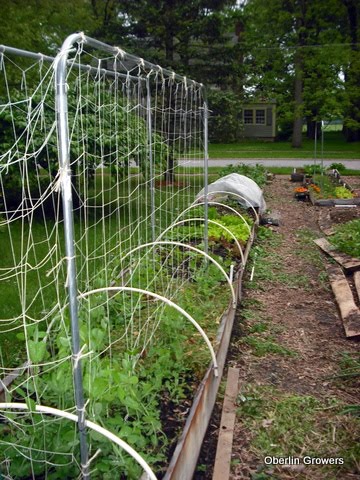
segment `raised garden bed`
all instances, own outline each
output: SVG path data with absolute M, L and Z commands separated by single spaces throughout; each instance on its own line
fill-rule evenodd
M 308 189 L 310 201 L 316 206 L 337 206 L 335 205 L 344 206 L 356 206 L 360 205 L 360 199 L 349 184 L 341 179 L 340 173 L 336 170 L 331 170 L 325 174 L 317 174 L 312 177 L 312 181 L 306 180 L 307 185 L 309 185 Z
M 210 209 L 210 213 L 225 230 L 214 224 L 209 225 L 211 255 L 229 271 L 233 262 L 235 272 L 233 285 L 234 299 L 219 272 L 201 263 L 195 255 L 190 255 L 181 247 L 169 254 L 164 245 L 157 247 L 151 255 L 159 263 L 165 286 L 170 279 L 179 283 L 176 301 L 196 318 L 206 330 L 216 352 L 217 372 L 212 362 L 206 370 L 210 355 L 200 335 L 194 334 L 192 326 L 181 320 L 178 313 L 167 307 L 163 311 L 161 327 L 153 333 L 155 341 L 144 349 L 128 350 L 118 339 L 119 329 L 127 314 L 115 295 L 105 290 L 83 300 L 81 308 L 91 311 L 91 329 L 82 329 L 81 334 L 89 343 L 88 350 L 94 356 L 91 363 L 84 359 L 84 384 L 89 386 L 88 376 L 92 375 L 91 389 L 85 388 L 90 402 L 87 411 L 91 420 L 96 422 L 98 416 L 122 439 L 138 446 L 140 452 L 147 452 L 145 458 L 160 478 L 165 472 L 165 478 L 191 478 L 211 414 L 224 365 L 235 313 L 235 304 L 240 296 L 242 275 L 254 236 L 254 223 L 242 230 L 238 216 L 236 225 L 224 210 Z M 31 375 L 37 374 L 36 387 L 44 391 L 43 396 L 49 406 L 61 402 L 65 410 L 72 397 L 72 383 L 69 363 L 63 363 L 57 371 L 36 366 L 24 369 L 15 380 L 11 397 L 7 393 L 7 400 L 20 402 L 26 393 L 30 407 L 36 403 Z M 37 443 L 42 441 L 45 430 L 35 434 L 30 412 L 17 420 L 23 429 L 11 429 L 11 421 L 3 423 L 1 434 L 4 441 L 8 441 L 7 456 L 17 479 L 26 479 L 32 471 L 36 478 L 42 478 L 44 464 L 56 460 L 48 453 L 39 450 L 36 467 L 30 467 L 23 457 L 18 458 L 16 447 L 11 454 L 10 445 L 19 442 L 26 448 L 36 448 Z M 69 348 L 68 325 L 64 324 L 58 327 L 50 343 L 44 342 L 40 330 L 38 340 L 31 340 L 33 364 L 47 363 L 54 354 L 60 358 L 65 357 Z M 91 478 L 107 478 L 116 460 L 110 445 L 91 433 L 91 442 L 100 446 L 102 452 L 92 463 L 95 472 Z M 53 421 L 46 426 L 47 450 L 56 451 L 60 446 L 50 443 L 60 438 L 74 438 L 75 425 Z M 184 225 L 170 231 L 167 242 L 186 239 L 189 245 L 199 245 L 203 231 L 196 223 L 188 228 Z M 56 456 L 57 469 L 50 468 L 54 478 L 74 478 L 77 468 L 65 466 L 70 451 L 77 455 L 77 446 L 69 442 L 69 453 L 62 445 L 64 458 L 60 454 Z M 148 296 L 142 296 L 136 309 L 140 326 L 160 305 Z M 116 467 L 124 478 L 136 478 L 140 474 L 138 466 L 128 459 Z M 117 342 L 113 350 L 111 362 L 105 353 L 107 339 L 102 333 L 105 318 L 113 325 L 111 342 Z M 176 441 L 178 431 L 182 428 L 186 411 L 192 402 L 192 407 L 176 449 L 169 464 L 166 458 L 174 448 L 170 443 Z M 132 271 L 133 281 L 141 287 L 142 282 L 148 282 L 147 275 L 135 266 Z M 227 230 L 233 231 L 242 247 L 241 256 Z M 221 316 L 222 298 L 229 304 Z M 103 286 L 103 279 L 99 277 L 94 288 Z M 120 294 L 123 303 L 129 302 L 125 294 Z M 114 269 L 116 290 L 119 276 Z M 147 392 L 142 390 L 142 385 L 152 388 Z M 127 271 L 121 274 L 122 280 L 126 280 Z M 158 267 L 154 267 L 153 276 L 158 274 Z M 137 357 L 136 370 L 131 364 Z M 9 421 L 14 418 L 14 414 L 8 414 Z M 112 312 L 112 318 L 107 316 L 106 311 Z M 29 428 L 33 433 L 24 435 Z M 137 326 L 133 331 L 136 340 Z M 35 339 L 35 332 L 28 330 Z M 140 425 L 146 429 L 140 432 Z M 200 319 L 201 304 L 203 313 Z M 210 294 L 212 304 L 208 303 Z M 194 401 L 192 395 L 196 389 Z
M 215 377 L 212 372 L 212 367 L 210 365 L 203 378 L 195 395 L 193 404 L 187 418 L 186 423 L 163 480 L 184 479 L 192 478 L 203 441 L 214 406 L 224 367 L 235 315 L 235 310 L 231 299 L 227 308 L 222 317 L 217 336 L 217 342 L 218 346 L 216 354 L 219 368 L 219 376 Z M 244 269 L 240 269 L 237 274 L 234 284 L 236 295 L 236 303 L 241 299 L 242 281 Z M 253 242 L 255 232 L 253 226 L 253 230 L 245 249 L 244 256 L 246 262 Z

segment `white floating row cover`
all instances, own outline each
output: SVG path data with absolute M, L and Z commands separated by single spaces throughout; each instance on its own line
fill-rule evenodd
M 236 197 L 236 199 L 240 204 L 246 208 L 252 207 L 259 208 L 259 213 L 261 214 L 265 212 L 266 206 L 262 191 L 255 181 L 246 176 L 235 173 L 230 174 L 225 176 L 208 185 L 208 200 L 217 200 L 230 196 L 225 193 L 219 193 L 222 192 L 226 192 L 233 193 L 242 197 Z M 196 196 L 196 200 L 204 197 L 204 189 L 202 189 L 200 193 Z M 211 192 L 215 192 L 212 195 Z

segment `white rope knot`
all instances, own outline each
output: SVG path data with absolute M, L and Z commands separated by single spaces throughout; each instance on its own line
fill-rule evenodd
M 102 71 L 101 65 L 102 59 L 98 59 L 98 63 L 97 72 L 95 78 L 96 80 L 101 78 L 101 69 Z
M 85 465 L 83 464 L 81 464 L 81 467 L 82 471 L 87 471 L 89 468 L 92 461 L 101 453 L 101 449 L 98 449 L 94 454 L 92 457 L 90 457 Z
M 40 56 L 39 60 L 38 64 L 39 62 L 39 66 L 40 72 L 42 68 L 44 63 L 44 56 L 43 54 L 39 52 L 38 55 Z
M 69 167 L 59 167 L 59 169 L 55 179 L 55 185 L 54 190 L 57 194 L 58 193 L 64 181 L 71 175 L 71 171 Z
M 86 42 L 86 36 L 84 32 L 79 32 L 79 36 L 81 37 L 81 42 L 84 43 Z
M 74 367 L 73 365 L 74 370 L 77 369 L 82 358 L 85 358 L 92 354 L 93 354 L 93 352 L 92 350 L 86 353 L 83 353 L 83 351 L 88 347 L 86 346 L 88 345 L 84 344 L 78 353 L 72 355 L 73 363 L 74 361 Z
M 131 84 L 130 73 L 131 72 L 127 71 L 125 83 L 126 88 L 129 88 L 130 84 Z
M 22 76 L 21 80 L 20 89 L 22 92 L 26 87 L 26 71 L 23 70 L 22 72 Z
M 80 35 L 80 39 L 77 42 L 77 55 L 81 55 L 83 53 L 84 45 L 85 41 L 86 43 L 86 37 L 83 31 L 78 34 Z
M 120 48 L 118 47 L 116 47 L 117 51 L 116 56 L 115 54 L 115 58 L 116 60 L 119 55 L 123 61 L 126 55 L 126 52 Z
M 156 65 L 156 69 L 157 67 L 159 74 L 160 72 L 161 77 L 163 77 L 163 69 L 160 65 Z
M 65 56 L 66 57 L 72 52 L 76 52 L 76 48 L 70 47 L 69 48 L 63 49 L 59 51 L 54 60 L 52 66 L 55 71 L 57 70 L 57 66 L 62 58 L 63 57 Z
M 88 399 L 85 403 L 82 408 L 77 408 L 77 412 L 79 419 L 79 423 L 83 425 L 84 426 L 86 418 L 85 420 L 86 407 L 88 406 L 90 400 Z

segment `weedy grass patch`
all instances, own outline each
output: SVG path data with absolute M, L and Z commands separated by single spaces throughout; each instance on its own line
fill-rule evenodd
M 316 465 L 306 466 L 306 478 L 312 479 L 323 478 L 335 479 L 340 478 L 343 472 L 357 472 L 357 463 L 360 453 L 360 446 L 358 442 L 360 431 L 360 420 L 342 413 L 344 405 L 340 402 L 333 398 L 322 401 L 311 396 L 288 394 L 273 387 L 261 385 L 257 386 L 245 385 L 238 396 L 238 404 L 237 415 L 240 422 L 249 430 L 251 437 L 251 451 L 258 460 L 259 466 L 257 471 L 259 476 L 253 478 L 279 478 L 285 478 L 291 472 L 279 467 L 265 465 L 264 460 L 265 456 L 305 458 L 304 456 L 330 458 L 343 458 L 344 465 Z
M 277 253 L 277 248 L 283 242 L 282 234 L 276 233 L 265 227 L 259 227 L 258 241 L 252 249 L 250 256 L 249 266 L 253 269 L 253 274 L 251 280 L 248 279 L 245 284 L 246 288 L 253 289 L 259 289 L 264 290 L 267 283 L 284 285 L 290 288 L 300 288 L 309 289 L 309 279 L 305 272 L 290 272 L 286 271 L 285 266 L 284 259 L 281 255 Z
M 259 333 L 263 333 L 267 330 L 260 328 L 260 332 L 254 332 L 254 326 L 249 333 L 253 335 L 248 336 L 244 339 L 244 343 L 250 346 L 253 354 L 258 357 L 262 357 L 270 354 L 274 354 L 284 356 L 289 356 L 293 357 L 297 355 L 295 352 L 281 345 L 276 341 L 274 337 L 267 334 L 265 338 L 257 335 Z M 259 330 L 259 328 L 256 329 Z

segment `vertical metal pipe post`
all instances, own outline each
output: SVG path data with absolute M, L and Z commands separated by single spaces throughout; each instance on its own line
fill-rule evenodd
M 151 222 L 152 242 L 154 242 L 156 238 L 155 225 L 155 184 L 153 159 L 152 138 L 152 122 L 151 99 L 150 81 L 149 76 L 146 79 L 147 101 L 147 129 L 148 137 L 149 159 L 150 188 L 151 218 Z
M 323 161 L 324 139 L 324 135 L 323 120 L 321 120 L 321 142 L 321 188 L 323 188 L 324 184 L 324 165 Z
M 208 253 L 208 109 L 207 100 L 208 99 L 204 98 L 204 197 L 205 195 L 204 204 L 204 216 L 205 220 L 204 225 L 204 250 L 207 255 Z
M 71 324 L 73 365 L 73 371 L 76 405 L 78 421 L 82 475 L 85 480 L 90 479 L 88 462 L 89 458 L 86 435 L 85 416 L 85 407 L 81 363 L 80 354 L 81 356 L 78 310 L 77 288 L 74 235 L 73 206 L 70 161 L 70 148 L 68 122 L 68 110 L 66 76 L 68 54 L 74 43 L 82 38 L 79 34 L 74 34 L 66 39 L 57 57 L 55 64 L 56 112 L 58 139 L 58 149 L 60 172 L 60 177 L 64 222 L 65 248 L 67 260 L 67 282 L 69 297 L 69 304 Z
M 316 167 L 317 161 L 317 119 L 315 122 L 315 130 L 314 147 L 314 164 Z

